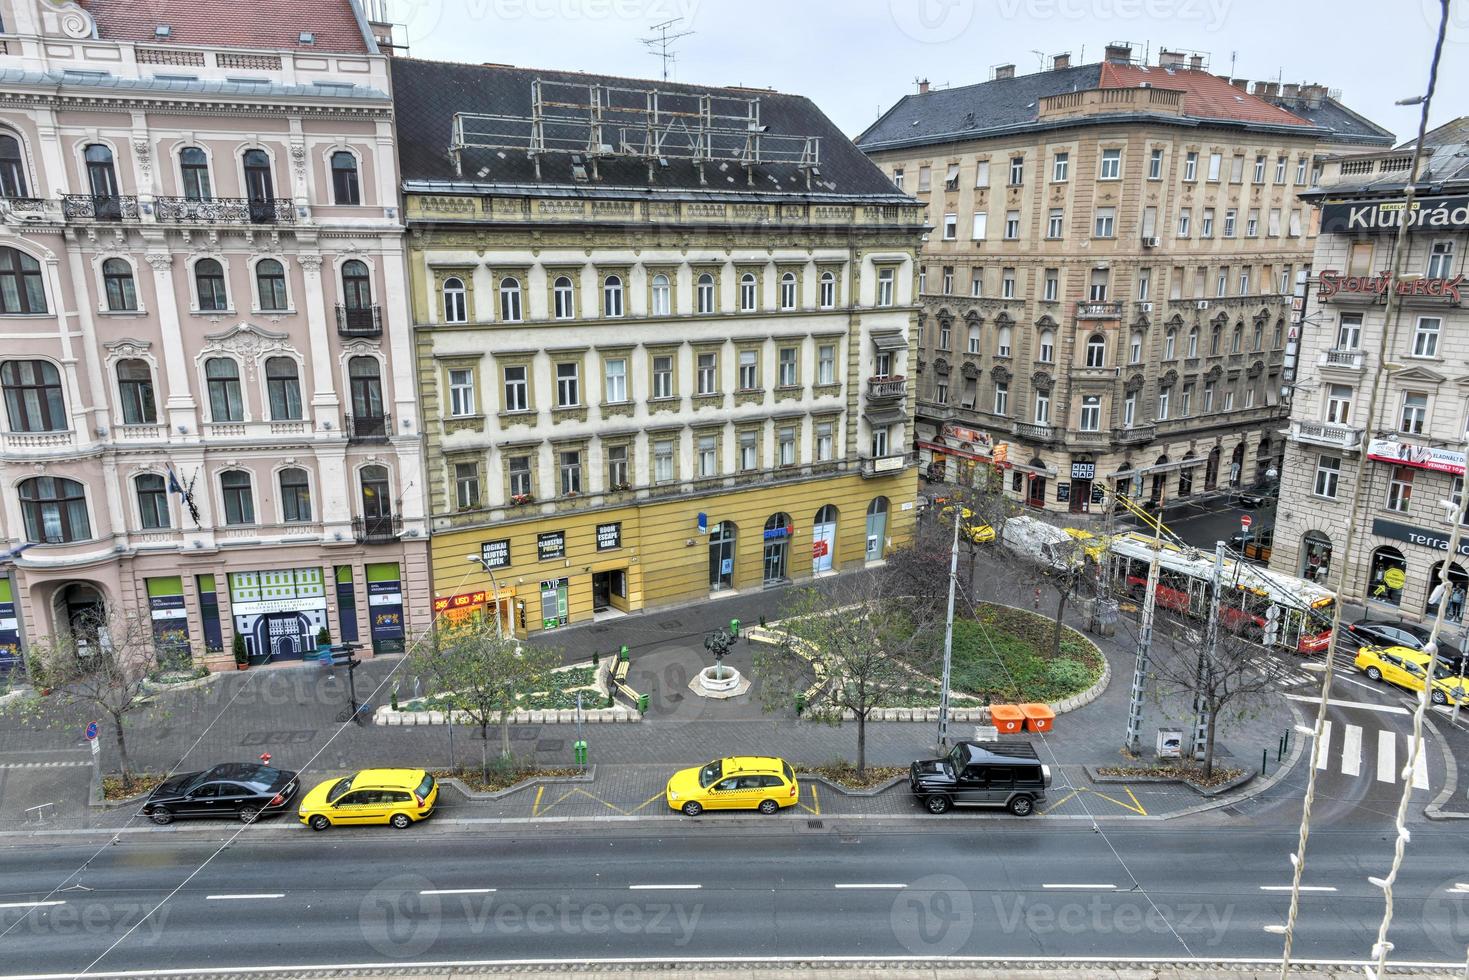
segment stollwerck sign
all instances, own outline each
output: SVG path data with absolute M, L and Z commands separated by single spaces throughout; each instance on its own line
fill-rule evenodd
M 1321 272 L 1320 279 L 1319 299 L 1325 302 L 1341 292 L 1379 296 L 1394 292 L 1401 296 L 1421 296 L 1446 298 L 1458 303 L 1462 297 L 1460 291 L 1465 283 L 1465 276 L 1461 275 L 1449 278 L 1399 277 L 1395 284 L 1388 274 L 1369 276 L 1350 276 L 1329 270 Z
M 1461 476 L 1466 472 L 1466 454 L 1462 451 L 1446 448 L 1426 446 L 1381 439 L 1370 440 L 1367 457 L 1374 460 Z

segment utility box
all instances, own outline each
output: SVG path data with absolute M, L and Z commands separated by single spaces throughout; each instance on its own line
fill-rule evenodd
M 1156 745 L 1156 753 L 1158 760 L 1168 759 L 1177 760 L 1182 758 L 1183 731 L 1179 729 L 1160 728 L 1157 732 Z

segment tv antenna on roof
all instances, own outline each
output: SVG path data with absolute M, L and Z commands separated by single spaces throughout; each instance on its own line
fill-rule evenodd
M 674 18 L 652 26 L 649 31 L 656 36 L 639 39 L 641 43 L 648 49 L 648 53 L 660 57 L 662 64 L 662 81 L 669 81 L 669 64 L 676 60 L 676 54 L 670 50 L 671 43 L 679 39 L 694 34 L 693 30 L 669 33 L 669 29 L 680 22 L 681 18 Z

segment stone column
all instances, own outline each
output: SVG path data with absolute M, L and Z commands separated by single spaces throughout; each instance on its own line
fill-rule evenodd
M 158 315 L 163 354 L 164 378 L 166 393 L 165 404 L 170 440 L 175 440 L 182 436 L 189 439 L 198 438 L 197 405 L 193 397 L 189 370 L 182 343 L 181 328 L 172 274 L 173 256 L 165 252 L 148 252 L 144 257 L 153 270 Z
M 296 258 L 303 270 L 309 338 L 313 389 L 311 402 L 319 430 L 329 421 L 334 430 L 344 424 L 340 411 L 340 401 L 335 389 L 328 319 L 322 288 L 321 269 L 324 257 L 318 253 L 303 253 Z

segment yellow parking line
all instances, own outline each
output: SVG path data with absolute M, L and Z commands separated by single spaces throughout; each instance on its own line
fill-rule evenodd
M 1125 786 L 1124 788 L 1136 806 L 1140 814 L 1146 816 L 1147 814 L 1145 810 L 1131 789 Z
M 1124 786 L 1124 790 L 1133 800 L 1132 806 L 1120 800 L 1094 790 L 1087 790 L 1095 795 L 1115 804 L 1124 809 L 1146 816 L 1146 811 L 1128 787 Z
M 540 802 L 545 789 L 544 783 L 538 787 L 533 804 L 533 816 L 538 816 Z
M 1081 790 L 1073 790 L 1064 797 L 1040 812 L 1044 814 L 1051 812 L 1062 806 L 1071 799 L 1078 795 Z
M 637 812 L 656 800 L 665 799 L 665 792 L 659 792 L 646 800 L 633 810 L 632 812 Z
M 819 799 L 819 792 L 816 784 L 812 784 L 812 795 L 814 807 L 813 814 L 820 815 L 821 811 L 821 807 Z
M 812 805 L 808 806 L 800 800 L 801 785 L 798 780 L 798 789 L 797 806 L 809 813 L 816 815 L 820 815 L 821 810 L 817 785 L 815 782 L 809 784 L 812 797 Z

